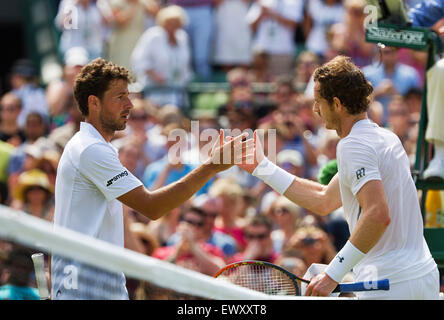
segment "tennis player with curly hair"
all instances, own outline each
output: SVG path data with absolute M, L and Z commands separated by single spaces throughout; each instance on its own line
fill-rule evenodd
M 239 166 L 261 179 L 280 193 L 299 205 L 321 215 L 327 215 L 343 205 L 344 214 L 349 226 L 351 237 L 326 268 L 325 272 L 314 277 L 306 289 L 306 295 L 317 296 L 327 296 L 352 268 L 355 274 L 355 282 L 388 278 L 390 282 L 390 291 L 368 291 L 356 294 L 363 299 L 439 299 L 439 272 L 423 236 L 423 223 L 416 188 L 411 175 L 409 161 L 401 142 L 394 133 L 378 126 L 367 118 L 367 111 L 373 89 L 359 68 L 353 64 L 348 57 L 338 56 L 329 62 L 317 68 L 314 74 L 314 104 L 313 109 L 323 120 L 327 129 L 335 129 L 340 139 L 337 148 L 338 173 L 333 177 L 327 186 L 289 174 L 266 158 L 256 131 L 254 136 L 255 148 L 248 148 L 247 157 L 255 159 L 251 165 L 244 164 Z
M 116 131 L 125 129 L 130 112 L 133 106 L 129 97 L 128 85 L 131 81 L 128 70 L 111 62 L 98 58 L 83 67 L 76 79 L 74 87 L 74 94 L 85 120 L 81 122 L 80 129 L 66 145 L 59 164 L 56 182 L 54 224 L 123 247 L 123 226 L 122 203 L 153 220 L 159 218 L 180 205 L 192 196 L 211 178 L 217 173 L 230 167 L 236 162 L 235 156 L 243 153 L 234 152 L 234 147 L 242 147 L 242 135 L 228 141 L 224 141 L 223 131 L 211 150 L 211 155 L 209 159 L 180 180 L 151 192 L 128 170 L 119 162 L 118 151 L 109 143 Z M 88 267 L 77 261 L 68 260 L 58 256 L 52 256 L 51 265 L 52 299 L 128 299 L 124 275 Z

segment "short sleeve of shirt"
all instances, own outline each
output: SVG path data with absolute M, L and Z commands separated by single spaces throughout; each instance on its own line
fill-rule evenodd
M 372 180 L 381 180 L 378 164 L 378 160 L 376 152 L 372 147 L 356 139 L 342 140 L 338 145 L 338 165 L 340 177 L 344 184 L 349 187 L 355 197 L 361 188 L 368 182 Z
M 123 166 L 118 158 L 117 153 L 113 150 L 111 146 L 107 146 L 106 144 L 96 143 L 85 149 L 80 156 L 79 171 L 97 187 L 103 194 L 108 201 L 113 200 L 139 186 L 142 185 L 141 181 L 135 177 L 132 173 Z

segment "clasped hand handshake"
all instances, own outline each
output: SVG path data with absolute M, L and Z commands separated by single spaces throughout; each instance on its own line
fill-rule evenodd
M 248 172 L 252 173 L 258 165 L 265 157 L 263 149 L 257 131 L 254 131 L 253 138 L 247 139 L 248 135 L 246 132 L 236 137 L 225 137 L 223 128 L 220 132 L 217 143 L 212 147 L 209 159 L 207 160 L 207 164 L 213 167 L 218 172 L 226 170 L 235 165 Z

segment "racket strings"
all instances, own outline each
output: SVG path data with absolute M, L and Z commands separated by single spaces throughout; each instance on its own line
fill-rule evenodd
M 294 283 L 290 277 L 284 273 L 276 269 L 263 265 L 248 264 L 244 265 L 238 265 L 237 267 L 231 268 L 225 271 L 222 276 L 232 283 L 254 290 L 273 295 L 297 295 L 298 291 Z

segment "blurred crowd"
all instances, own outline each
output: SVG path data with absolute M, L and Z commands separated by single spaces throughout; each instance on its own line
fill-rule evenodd
M 387 47 L 381 48 L 365 41 L 364 18 L 365 0 L 174 0 L 167 3 L 154 0 L 61 0 L 55 22 L 61 32 L 60 50 L 64 58 L 63 76 L 43 86 L 39 83 L 37 69 L 29 60 L 21 59 L 11 66 L 9 91 L 0 93 L 0 202 L 50 222 L 53 218 L 55 181 L 58 162 L 65 145 L 79 128 L 82 117 L 72 93 L 75 76 L 83 66 L 96 57 L 103 57 L 128 68 L 135 79 L 130 87 L 133 106 L 126 129 L 117 133 L 112 143 L 118 149 L 121 162 L 150 189 L 154 190 L 177 180 L 198 166 L 190 160 L 172 164 L 167 154 L 175 144 L 169 137 L 175 128 L 185 130 L 189 151 L 203 143 L 201 133 L 206 129 L 263 129 L 265 139 L 274 138 L 271 145 L 264 141 L 266 152 L 275 153 L 277 164 L 296 175 L 327 184 L 336 172 L 336 148 L 339 138 L 334 131 L 326 130 L 320 118 L 312 112 L 313 90 L 312 73 L 318 66 L 339 54 L 350 56 L 353 62 L 362 68 L 374 88 L 368 117 L 397 134 L 413 164 L 414 160 L 427 56 L 424 52 Z M 326 217 L 319 217 L 284 198 L 254 177 L 234 167 L 212 179 L 189 201 L 158 220 L 152 221 L 124 207 L 125 247 L 211 276 L 228 263 L 245 259 L 275 262 L 301 277 L 312 263 L 328 263 L 349 237 L 348 228 L 340 209 Z M 190 83 L 221 82 L 228 84 L 228 89 L 189 95 L 186 90 Z M 128 279 L 128 287 L 132 298 L 152 296 L 149 285 Z M 199 131 L 191 130 L 193 121 L 199 121 Z

